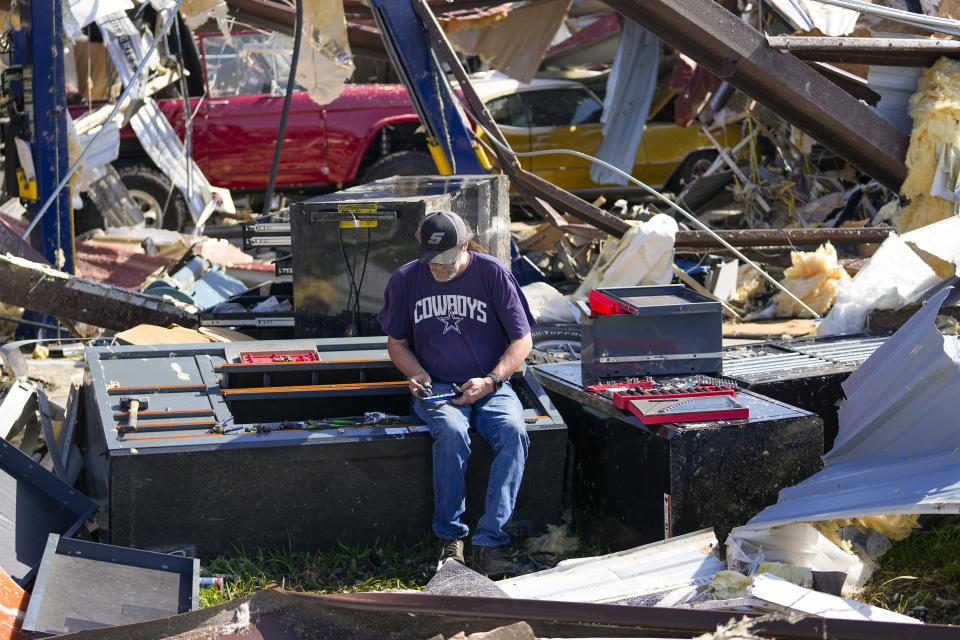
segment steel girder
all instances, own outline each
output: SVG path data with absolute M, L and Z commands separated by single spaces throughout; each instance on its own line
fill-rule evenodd
M 687 55 L 716 75 L 800 129 L 865 173 L 891 189 L 898 190 L 906 175 L 905 156 L 909 137 L 891 123 L 788 52 L 770 48 L 764 36 L 712 0 L 603 0 L 611 7 L 655 34 L 665 42 Z

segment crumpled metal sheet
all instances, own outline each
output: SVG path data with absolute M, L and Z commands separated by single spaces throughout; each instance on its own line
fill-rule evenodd
M 833 552 L 833 567 L 859 574 L 854 581 L 867 579 L 869 572 L 853 555 L 846 559 L 839 548 L 830 549 L 815 532 L 797 529 L 806 523 L 884 515 L 960 513 L 960 476 L 957 472 L 960 436 L 955 419 L 960 412 L 960 338 L 941 335 L 933 322 L 950 289 L 945 289 L 935 296 L 876 351 L 842 384 L 848 399 L 839 411 L 839 432 L 833 449 L 824 456 L 825 468 L 798 485 L 780 491 L 779 501 L 731 532 L 726 544 L 741 561 L 759 547 L 766 558 L 821 569 L 816 560 Z
M 143 98 L 143 105 L 133 114 L 130 123 L 148 156 L 171 180 L 184 196 L 192 217 L 196 221 L 213 198 L 209 182 L 192 158 L 188 159 L 183 144 L 152 98 L 144 97 L 143 76 L 135 78 L 133 74 L 150 44 L 145 44 L 132 22 L 125 13 L 114 13 L 98 19 L 97 23 L 102 33 L 112 61 L 124 85 L 135 81 L 136 85 L 130 92 L 131 99 Z M 148 66 L 159 63 L 159 57 L 155 63 L 152 59 Z M 155 49 L 151 57 L 158 56 Z
M 602 120 L 604 138 L 595 156 L 630 174 L 632 170 L 638 147 L 641 143 L 657 80 L 660 42 L 657 37 L 633 21 L 626 21 L 618 50 L 607 83 Z M 628 184 L 626 178 L 598 164 L 593 164 L 590 173 L 592 180 L 599 184 Z

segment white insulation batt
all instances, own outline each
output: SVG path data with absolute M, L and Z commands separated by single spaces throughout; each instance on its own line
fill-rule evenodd
M 875 352 L 842 384 L 847 400 L 839 411 L 839 432 L 833 448 L 824 457 L 824 469 L 803 482 L 780 491 L 779 500 L 744 525 L 733 530 L 728 538 L 728 563 L 733 569 L 751 565 L 758 557 L 808 567 L 814 570 L 848 572 L 846 588 L 862 584 L 873 570 L 873 563 L 889 545 L 888 537 L 870 527 L 869 517 L 885 518 L 893 526 L 886 531 L 892 536 L 906 535 L 913 523 L 903 515 L 960 513 L 960 429 L 956 429 L 960 407 L 960 344 L 957 337 L 940 335 L 934 321 L 950 288 L 936 295 Z M 828 521 L 855 519 L 860 541 L 856 554 L 837 545 L 812 525 L 817 524 L 829 533 Z
M 605 242 L 597 261 L 576 291 L 575 296 L 580 299 L 585 299 L 593 288 L 670 284 L 673 276 L 673 252 L 676 233 L 678 229 L 677 223 L 672 217 L 665 214 L 658 214 L 645 222 L 627 220 L 631 227 L 619 240 L 609 239 Z

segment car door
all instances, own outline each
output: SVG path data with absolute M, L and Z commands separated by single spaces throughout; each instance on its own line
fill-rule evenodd
M 517 95 L 513 93 L 489 99 L 485 102 L 485 106 L 513 151 L 518 152 L 526 152 L 530 150 L 530 124 L 529 115 Z M 531 157 L 521 157 L 517 159 L 523 168 L 529 170 L 531 166 Z
M 222 35 L 209 34 L 201 37 L 208 94 L 202 108 L 206 127 L 206 143 L 209 160 L 208 177 L 213 184 L 236 189 L 256 189 L 265 187 L 269 179 L 282 111 L 291 54 L 268 33 L 235 34 L 229 39 Z M 328 181 L 324 116 L 322 108 L 310 100 L 306 91 L 299 87 L 292 96 L 276 183 L 277 187 L 320 184 Z
M 600 122 L 602 103 L 586 87 L 572 86 L 559 86 L 526 90 L 518 93 L 531 117 L 531 150 L 569 149 L 595 156 L 602 140 L 602 126 Z M 569 154 L 557 154 L 532 157 L 532 171 L 542 177 L 565 189 L 572 190 L 593 188 L 597 186 L 590 178 L 591 162 L 587 159 Z M 642 160 L 642 145 L 639 154 Z
M 568 149 L 596 157 L 603 138 L 601 119 L 603 106 L 599 99 L 585 87 L 575 86 L 564 86 L 526 90 L 519 94 L 531 117 L 531 150 Z M 595 189 L 598 185 L 590 178 L 591 161 L 571 154 L 553 154 L 533 157 L 533 172 L 567 190 Z M 634 176 L 642 171 L 646 162 L 645 144 L 641 142 L 635 155 Z

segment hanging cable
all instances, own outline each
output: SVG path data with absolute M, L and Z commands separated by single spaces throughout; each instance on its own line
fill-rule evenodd
M 294 43 L 287 85 L 278 132 L 278 136 L 264 203 L 262 213 L 269 213 L 277 176 L 291 101 L 295 86 L 295 78 L 302 36 L 303 11 L 302 6 L 302 0 L 296 0 L 296 13 Z
M 125 87 L 111 112 L 104 122 L 110 122 L 118 112 L 121 105 L 136 82 L 161 38 L 165 35 L 176 16 L 178 11 L 184 0 L 176 0 L 176 4 L 172 9 L 170 15 L 164 23 L 133 74 L 131 82 Z M 31 222 L 21 237 L 26 240 L 32 231 L 55 200 L 60 192 L 70 179 L 106 127 L 102 125 L 93 135 L 78 157 Z
M 689 212 L 644 183 L 618 168 L 602 160 L 578 151 L 566 149 L 559 149 L 525 152 L 517 152 L 500 143 L 493 134 L 478 122 L 477 124 L 486 134 L 489 140 L 507 153 L 517 157 L 525 157 L 547 155 L 562 153 L 573 155 L 598 164 L 622 176 L 664 202 L 698 227 L 705 231 L 736 256 L 752 267 L 767 280 L 819 320 L 821 316 L 790 291 L 732 245 L 721 237 L 711 228 Z

